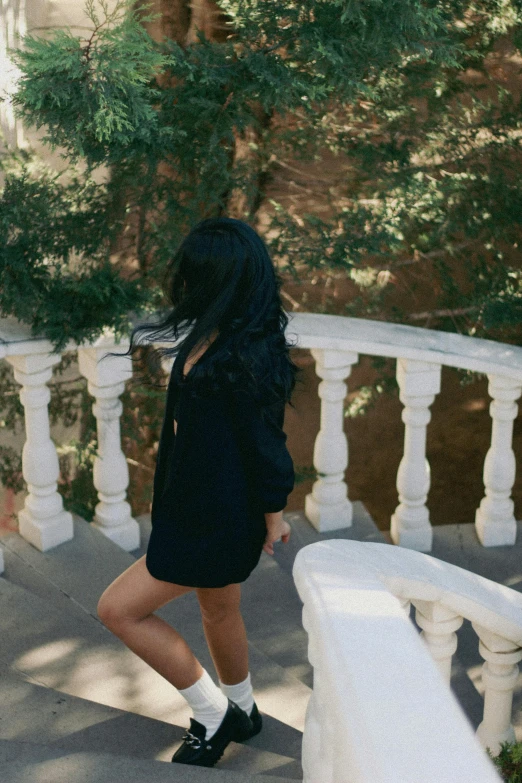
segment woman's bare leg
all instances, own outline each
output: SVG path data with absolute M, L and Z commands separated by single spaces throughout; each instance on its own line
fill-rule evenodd
M 239 583 L 220 588 L 195 588 L 201 610 L 204 632 L 213 661 L 220 680 L 224 684 L 231 685 L 239 683 L 246 679 L 249 670 L 248 655 L 248 646 L 246 632 L 240 609 L 241 587 Z
M 194 684 L 203 674 L 203 668 L 182 636 L 165 621 L 152 613 L 170 601 L 194 589 L 155 579 L 146 568 L 144 555 L 121 574 L 109 585 L 100 597 L 97 608 L 99 619 L 134 652 L 177 689 L 185 689 Z

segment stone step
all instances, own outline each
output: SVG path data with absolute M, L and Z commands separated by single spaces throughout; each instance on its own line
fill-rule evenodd
M 183 698 L 156 672 L 131 651 L 99 622 L 85 614 L 64 610 L 63 604 L 55 606 L 48 596 L 43 598 L 9 581 L 9 555 L 5 574 L 0 579 L 0 613 L 2 617 L 2 644 L 0 648 L 0 661 L 49 688 L 107 706 L 132 712 L 147 717 L 168 722 L 182 726 L 191 714 Z
M 262 783 L 287 783 L 288 779 L 280 776 L 267 775 L 259 776 L 215 768 L 210 769 L 134 758 L 90 751 L 75 751 L 54 745 L 45 745 L 16 741 L 0 740 L 0 779 L 9 783 L 145 783 L 228 783 L 251 783 L 258 780 Z
M 50 716 L 58 713 L 62 734 L 76 734 L 78 723 L 89 730 L 83 739 L 89 744 L 79 750 L 99 750 L 98 740 L 105 730 L 109 731 L 108 741 L 116 748 L 129 746 L 128 735 L 130 725 L 138 748 L 137 729 L 146 724 L 144 755 L 168 761 L 179 744 L 185 726 L 189 725 L 190 709 L 178 692 L 99 623 L 95 626 L 93 620 L 86 615 L 82 619 L 57 609 L 46 599 L 42 599 L 25 589 L 0 577 L 0 612 L 4 636 L 0 654 L 3 669 L 16 673 L 27 681 L 14 687 L 13 676 L 2 681 L 7 690 L 0 703 L 12 702 L 18 705 L 18 717 L 12 726 L 12 712 L 4 713 L 4 722 L 0 723 L 0 736 L 9 739 L 31 738 L 41 740 L 40 730 L 46 707 L 51 732 L 53 723 Z M 303 776 L 300 761 L 302 732 L 266 713 L 263 732 L 230 752 L 220 762 L 220 767 L 250 774 L 269 773 L 274 769 L 288 779 L 300 780 Z M 280 674 L 276 671 L 281 700 L 276 699 L 277 687 L 265 697 L 265 693 L 255 694 L 262 713 L 264 699 L 275 702 L 278 711 L 283 711 L 286 699 L 291 699 L 296 687 L 285 693 Z M 82 709 L 77 720 L 61 714 L 55 704 L 69 704 L 74 696 L 80 697 Z M 257 677 L 270 680 L 276 666 L 269 663 Z M 300 691 L 308 690 L 299 682 Z
M 102 709 L 116 710 L 119 718 L 92 719 L 86 746 L 73 743 L 67 749 L 73 752 L 107 752 L 107 745 L 97 743 L 110 721 L 109 747 L 122 747 L 129 756 L 129 746 L 140 747 L 139 741 L 128 742 L 129 721 L 148 722 L 144 753 L 154 752 L 155 760 L 170 760 L 191 714 L 185 702 L 169 684 L 129 650 L 101 624 L 95 611 L 98 600 L 105 587 L 146 550 L 150 528 L 150 516 L 140 518 L 142 533 L 141 550 L 128 554 L 83 520 L 75 517 L 75 538 L 43 554 L 13 533 L 4 538 L 6 569 L 3 577 L 13 590 L 0 583 L 0 604 L 8 603 L 28 631 L 15 643 L 15 629 L 6 629 L 9 642 L 6 661 L 59 692 L 59 698 L 79 698 L 81 702 Z M 302 515 L 289 516 L 292 529 L 291 544 L 277 544 L 275 558 L 263 553 L 258 567 L 243 584 L 242 610 L 250 642 L 250 666 L 257 704 L 266 717 L 263 733 L 239 747 L 232 744 L 218 766 L 251 775 L 276 773 L 288 779 L 302 779 L 300 756 L 305 714 L 313 673 L 307 659 L 307 638 L 301 623 L 301 603 L 290 572 L 294 556 L 301 546 L 326 537 L 377 537 L 376 528 L 363 509 L 350 529 L 319 535 Z M 179 630 L 216 680 L 203 631 L 196 596 L 190 592 L 156 612 Z M 167 732 L 171 739 L 175 730 L 180 735 L 163 750 L 156 748 Z M 48 689 L 52 699 L 56 692 Z
M 50 688 L 1 661 L 0 666 L 0 702 L 2 706 L 0 717 L 0 740 L 53 745 L 75 752 L 90 751 L 123 755 L 135 758 L 168 760 L 182 739 L 183 728 L 164 721 L 157 720 L 101 704 Z
M 21 603 L 29 614 L 24 624 L 29 630 L 26 638 L 8 629 L 10 662 L 26 650 L 34 648 L 38 635 L 34 629 L 42 615 L 47 616 L 55 609 L 52 626 L 38 644 L 56 648 L 59 640 L 80 637 L 77 666 L 58 675 L 44 667 L 46 685 L 111 706 L 139 713 L 146 716 L 187 726 L 191 712 L 183 698 L 155 672 L 130 651 L 102 625 L 96 614 L 96 604 L 103 589 L 134 560 L 133 556 L 123 551 L 83 520 L 75 519 L 76 535 L 72 542 L 67 542 L 46 553 L 41 553 L 14 533 L 5 537 L 6 568 L 3 579 L 10 584 L 15 584 L 31 593 Z M 296 760 L 300 758 L 302 732 L 310 689 L 251 643 L 250 648 L 250 665 L 256 700 L 266 719 L 263 734 L 249 742 L 262 744 L 265 749 Z M 190 593 L 163 607 L 157 612 L 182 633 L 205 667 L 217 681 L 202 629 L 199 608 L 195 594 Z M 247 615 L 246 622 L 255 627 L 256 619 Z
M 28 679 L 4 664 L 0 664 L 0 697 L 3 709 L 0 725 L 0 740 L 44 745 L 75 753 L 85 752 L 104 753 L 138 759 L 168 762 L 181 742 L 184 729 L 167 723 L 109 707 L 53 690 Z M 284 779 L 301 779 L 300 768 L 295 759 L 251 746 L 252 740 L 242 744 L 230 743 L 219 763 L 218 768 L 254 776 L 277 770 Z

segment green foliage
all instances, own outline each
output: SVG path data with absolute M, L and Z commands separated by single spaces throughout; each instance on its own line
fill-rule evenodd
M 3 361 L 0 365 L 0 383 L 2 406 L 0 414 L 0 482 L 5 488 L 17 493 L 23 491 L 25 486 L 22 473 L 22 464 L 21 453 L 12 447 L 2 444 L 2 434 L 9 431 L 17 433 L 23 425 L 23 409 L 19 393 L 19 387 L 14 382 L 12 368 L 7 362 Z
M 18 169 L 6 171 L 4 188 L 0 210 L 0 265 L 2 272 L 1 308 L 4 316 L 12 315 L 31 325 L 33 335 L 46 334 L 58 351 L 64 348 L 70 338 L 94 339 L 104 326 L 112 326 L 120 335 L 127 332 L 129 324 L 129 311 L 142 305 L 145 300 L 142 281 L 138 279 L 125 279 L 116 265 L 110 263 L 110 243 L 118 225 L 109 223 L 106 191 L 86 176 L 72 176 L 65 184 L 58 174 L 40 170 L 37 178 L 32 176 L 26 163 L 22 162 Z
M 311 480 L 316 480 L 317 476 L 319 475 L 313 465 L 295 465 L 295 486 Z
M 57 29 L 51 40 L 30 36 L 24 38 L 24 49 L 11 52 L 12 59 L 23 73 L 13 100 L 19 116 L 28 124 L 46 128 L 44 139 L 52 148 L 63 146 L 73 161 L 79 157 L 95 163 L 116 161 L 131 144 L 138 151 L 146 152 L 156 142 L 158 134 L 158 117 L 153 105 L 160 93 L 153 83 L 154 75 L 165 66 L 166 60 L 157 49 L 139 22 L 139 8 L 134 10 L 126 3 L 120 4 L 110 13 L 105 2 L 100 3 L 104 19 L 100 18 L 93 0 L 87 0 L 86 9 L 94 28 L 88 39 L 77 38 L 68 30 Z
M 516 6 L 501 0 L 420 4 L 412 0 L 373 3 L 224 0 L 220 6 L 229 18 L 230 36 L 220 44 L 199 37 L 198 43 L 186 46 L 167 40 L 157 44 L 142 27 L 145 5 L 133 9 L 126 0 L 110 13 L 102 2 L 100 14 L 92 0 L 86 6 L 93 32 L 84 39 L 60 29 L 47 39 L 26 36 L 23 49 L 12 54 L 22 74 L 13 102 L 22 120 L 46 128 L 46 140 L 70 160 L 67 184 L 46 173 L 31 177 L 24 166 L 8 176 L 0 210 L 4 247 L 0 268 L 9 270 L 7 290 L 0 297 L 2 311 L 28 321 L 56 344 L 65 338 L 90 339 L 103 325 L 126 329 L 125 312 L 151 310 L 160 304 L 160 274 L 185 230 L 204 215 L 227 213 L 236 194 L 243 192 L 253 209 L 263 203 L 262 178 L 269 179 L 271 158 L 317 157 L 323 148 L 350 160 L 353 172 L 343 193 L 323 193 L 332 215 L 301 215 L 299 221 L 275 203 L 272 218 L 272 250 L 291 270 L 293 258 L 313 268 L 345 268 L 364 295 L 351 301 L 346 314 L 375 314 L 386 307 L 387 286 L 367 284 L 357 268 L 414 255 L 441 254 L 435 265 L 444 307 L 475 313 L 474 330 L 520 321 L 518 281 L 511 277 L 506 288 L 506 244 L 513 249 L 520 229 L 521 184 L 508 165 L 519 152 L 519 111 L 511 95 L 499 89 L 495 102 L 471 96 L 459 76 L 467 68 L 481 69 L 496 40 L 521 22 Z M 482 246 L 471 294 L 451 279 L 446 256 L 463 257 L 474 239 Z M 131 229 L 124 261 L 135 256 L 140 264 L 136 281 L 108 258 L 124 226 Z M 250 158 L 236 154 L 238 138 L 253 133 Z M 92 169 L 110 165 L 110 178 L 95 185 Z M 73 256 L 81 258 L 82 273 L 68 271 Z M 88 165 L 83 175 L 71 166 L 80 160 Z
M 522 190 L 520 182 L 522 116 L 518 92 L 504 88 L 505 71 L 495 80 L 495 69 L 515 61 L 522 19 L 518 3 L 486 2 L 477 4 L 447 3 L 438 8 L 448 19 L 448 36 L 458 54 L 458 67 L 441 67 L 432 61 L 408 58 L 381 69 L 367 80 L 367 97 L 316 114 L 324 145 L 348 162 L 345 187 L 325 190 L 322 195 L 331 208 L 327 219 L 314 214 L 291 215 L 277 204 L 274 226 L 278 228 L 277 250 L 284 258 L 304 260 L 299 249 L 305 245 L 304 261 L 316 269 L 325 258 L 328 268 L 345 268 L 360 292 L 347 305 L 343 314 L 384 318 L 519 342 L 522 311 L 519 267 L 522 212 Z M 435 299 L 433 306 L 424 316 L 396 306 L 396 285 L 408 286 L 414 264 L 418 270 L 413 297 Z M 513 66 L 512 80 L 515 85 L 520 69 Z M 385 285 L 379 271 L 390 273 Z
M 500 751 L 497 756 L 492 756 L 489 748 L 486 749 L 487 754 L 491 759 L 500 772 L 505 783 L 522 783 L 522 742 L 517 742 L 513 743 L 507 742 L 502 742 Z

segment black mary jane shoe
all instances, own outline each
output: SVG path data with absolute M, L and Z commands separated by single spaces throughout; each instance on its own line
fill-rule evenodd
M 225 749 L 231 741 L 235 741 L 237 736 L 252 731 L 252 722 L 246 713 L 238 707 L 236 703 L 228 699 L 228 709 L 218 729 L 210 739 L 205 740 L 206 727 L 192 717 L 190 721 L 190 728 L 183 736 L 183 743 L 174 754 L 171 761 L 175 763 L 211 767 L 220 759 Z
M 233 739 L 237 742 L 242 742 L 260 733 L 263 723 L 261 714 L 260 714 L 256 703 L 255 702 L 250 713 L 250 720 L 252 725 L 250 729 L 244 729 L 243 731 L 239 731 Z

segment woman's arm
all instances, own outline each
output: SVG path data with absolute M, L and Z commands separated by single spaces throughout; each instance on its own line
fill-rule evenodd
M 282 511 L 278 512 L 272 513 L 265 513 L 265 517 L 267 532 L 263 548 L 264 551 L 271 555 L 274 554 L 273 544 L 281 539 L 283 543 L 287 543 L 289 539 L 291 531 L 290 525 L 283 518 Z
M 260 507 L 265 514 L 280 512 L 286 507 L 288 497 L 294 486 L 295 476 L 293 462 L 286 446 L 287 434 L 283 431 L 284 411 L 284 403 L 265 408 L 263 417 L 261 408 L 252 395 L 243 390 L 233 390 L 231 402 L 231 410 L 233 425 L 242 448 L 244 459 L 257 495 Z

